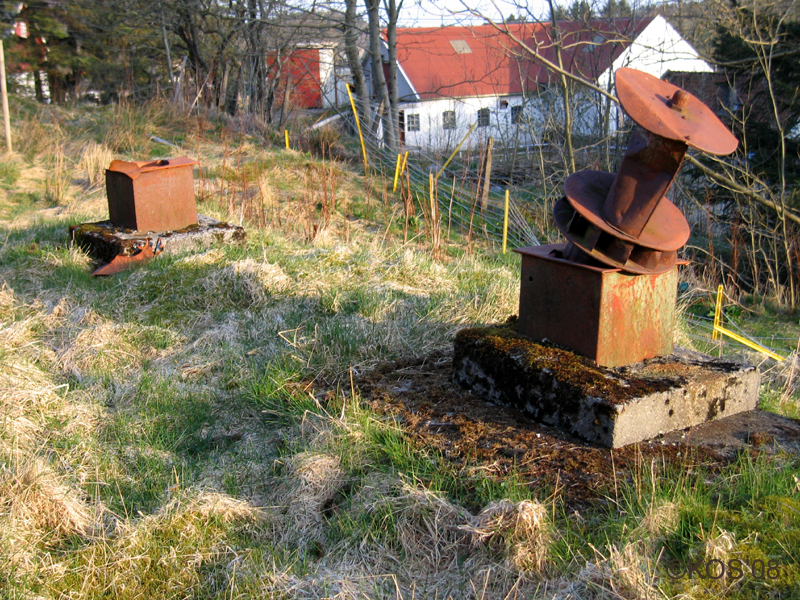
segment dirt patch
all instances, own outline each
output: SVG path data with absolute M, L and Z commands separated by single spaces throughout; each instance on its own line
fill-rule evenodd
M 613 497 L 615 486 L 631 481 L 641 465 L 648 465 L 654 459 L 663 464 L 673 464 L 688 468 L 701 466 L 713 470 L 719 469 L 742 451 L 800 450 L 800 422 L 759 411 L 752 411 L 685 431 L 678 431 L 654 440 L 635 444 L 614 450 L 598 447 L 550 427 L 536 423 L 515 409 L 489 403 L 452 383 L 452 354 L 440 353 L 423 358 L 404 360 L 385 364 L 359 377 L 356 384 L 362 395 L 376 411 L 391 415 L 422 446 L 436 449 L 456 465 L 480 469 L 492 477 L 502 477 L 514 473 L 533 490 L 560 490 L 568 506 L 576 507 L 603 497 Z

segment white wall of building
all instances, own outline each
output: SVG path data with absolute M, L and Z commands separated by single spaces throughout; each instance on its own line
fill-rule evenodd
M 490 137 L 494 137 L 496 145 L 518 145 L 536 143 L 536 127 L 530 127 L 531 121 L 541 120 L 541 113 L 534 111 L 530 102 L 526 103 L 521 95 L 514 96 L 491 96 L 455 99 L 445 98 L 406 103 L 401 103 L 400 108 L 404 113 L 404 120 L 406 125 L 405 142 L 407 147 L 443 150 L 454 149 L 479 119 L 478 114 L 480 109 L 489 109 L 489 124 L 476 126 L 461 149 L 480 147 Z M 444 112 L 455 111 L 455 127 L 451 129 L 444 129 Z M 512 114 L 519 109 L 513 107 L 523 107 L 523 122 L 518 124 L 512 123 Z M 410 130 L 414 115 L 419 117 L 419 131 Z

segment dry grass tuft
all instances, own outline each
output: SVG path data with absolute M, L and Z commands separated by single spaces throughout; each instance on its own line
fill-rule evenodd
M 109 321 L 101 320 L 96 324 L 86 323 L 86 327 L 80 330 L 77 336 L 58 352 L 58 358 L 64 370 L 80 377 L 86 374 L 106 372 L 130 373 L 141 367 L 144 355 L 143 349 L 136 342 L 136 337 L 140 332 L 134 324 L 116 324 Z M 97 315 L 87 314 L 83 321 L 93 320 Z
M 613 545 L 608 548 L 608 557 L 603 557 L 598 551 L 595 561 L 587 563 L 574 580 L 563 580 L 553 600 L 652 600 L 663 598 L 655 584 L 655 567 L 642 543 L 628 543 L 621 550 Z
M 538 502 L 527 500 L 515 503 L 505 499 L 488 504 L 474 519 L 472 524 L 463 528 L 472 534 L 474 544 L 485 544 L 507 552 L 509 565 L 519 571 L 543 572 L 547 564 L 547 558 L 552 540 L 552 536 L 546 507 Z
M 408 561 L 424 567 L 426 571 L 442 571 L 457 568 L 459 557 L 470 549 L 468 536 L 461 526 L 469 517 L 467 512 L 439 495 L 425 488 L 405 486 L 402 494 L 391 500 L 396 516 L 396 525 L 398 539 Z
M 86 173 L 87 178 L 91 187 L 101 186 L 105 184 L 105 171 L 109 166 L 115 155 L 107 146 L 93 142 L 89 142 L 85 148 L 78 164 L 78 168 Z
M 648 506 L 646 513 L 641 522 L 640 526 L 646 539 L 653 541 L 659 539 L 665 535 L 674 531 L 678 524 L 680 514 L 678 505 L 673 502 L 665 502 L 663 503 L 653 503 Z
M 218 492 L 204 492 L 191 500 L 185 507 L 185 511 L 194 513 L 200 518 L 206 520 L 213 518 L 227 524 L 240 521 L 259 522 L 263 520 L 263 510 L 253 506 L 249 503 Z
M 1 519 L 7 523 L 4 528 L 19 532 L 29 542 L 49 544 L 68 535 L 89 535 L 93 532 L 96 521 L 94 512 L 76 490 L 65 485 L 58 476 L 42 459 L 33 458 L 26 462 L 18 463 L 0 469 L 0 506 L 4 507 Z
M 716 535 L 710 534 L 704 541 L 704 550 L 706 560 L 718 560 L 726 564 L 731 554 L 736 547 L 736 541 L 735 534 L 719 528 Z
M 184 264 L 190 266 L 200 266 L 217 264 L 224 260 L 224 253 L 219 249 L 215 248 L 201 253 L 189 255 L 178 260 L 177 263 Z
M 285 463 L 287 479 L 276 491 L 275 500 L 283 513 L 283 518 L 279 524 L 276 532 L 281 543 L 302 549 L 317 548 L 323 545 L 325 540 L 324 523 L 324 513 L 345 485 L 346 481 L 339 459 L 331 455 L 309 452 L 304 452 L 291 457 Z

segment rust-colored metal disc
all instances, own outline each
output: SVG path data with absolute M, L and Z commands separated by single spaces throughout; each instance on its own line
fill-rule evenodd
M 591 223 L 605 232 L 623 241 L 661 252 L 673 252 L 681 248 L 689 238 L 690 230 L 688 223 L 681 210 L 665 197 L 659 201 L 646 225 L 639 236 L 633 237 L 613 227 L 601 216 L 604 203 L 615 178 L 614 174 L 602 171 L 586 170 L 571 175 L 567 180 L 565 186 L 565 193 L 570 205 Z
M 668 270 L 677 262 L 677 251 L 664 252 L 644 247 L 629 241 L 622 240 L 601 229 L 586 219 L 570 205 L 566 198 L 562 198 L 554 206 L 553 211 L 556 224 L 572 244 L 590 257 L 606 265 L 634 274 L 659 274 Z
M 734 152 L 738 145 L 738 140 L 707 106 L 693 95 L 676 86 L 641 71 L 628 68 L 619 68 L 615 75 L 616 93 L 624 110 L 638 125 L 651 132 L 666 138 L 684 142 L 689 146 L 710 154 L 722 156 Z

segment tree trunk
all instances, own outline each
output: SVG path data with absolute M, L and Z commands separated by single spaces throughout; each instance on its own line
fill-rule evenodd
M 403 0 L 388 0 L 388 5 L 385 6 L 388 18 L 387 34 L 389 69 L 389 103 L 390 109 L 389 113 L 392 129 L 395 132 L 396 146 L 391 149 L 396 152 L 399 147 L 400 128 L 399 109 L 399 99 L 397 59 L 397 23 L 399 12 L 402 7 Z
M 381 50 L 380 23 L 380 0 L 365 0 L 368 12 L 370 51 L 372 62 L 373 86 L 384 107 L 382 123 L 384 140 L 394 153 L 398 149 L 396 140 L 397 134 L 392 124 L 391 111 L 390 103 L 388 90 L 383 70 L 383 64 Z
M 372 117 L 371 98 L 366 83 L 360 59 L 358 45 L 357 0 L 346 0 L 345 25 L 345 45 L 348 62 L 353 78 L 353 83 L 358 101 L 359 117 L 363 130 L 372 131 Z

